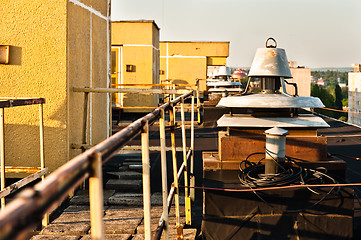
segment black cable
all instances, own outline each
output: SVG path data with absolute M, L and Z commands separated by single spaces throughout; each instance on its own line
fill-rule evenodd
M 239 178 L 241 185 L 250 188 L 259 199 L 267 205 L 276 210 L 277 208 L 268 202 L 252 189 L 260 187 L 273 187 L 282 186 L 290 184 L 299 184 L 303 185 L 312 183 L 316 183 L 320 184 L 330 182 L 337 184 L 338 183 L 335 179 L 323 172 L 317 170 L 305 168 L 298 165 L 295 161 L 288 157 L 283 161 L 278 162 L 269 154 L 269 150 L 266 149 L 266 152 L 277 164 L 281 168 L 279 173 L 270 175 L 264 174 L 265 170 L 265 165 L 260 162 L 264 159 L 264 157 L 256 163 L 248 161 L 249 157 L 261 153 L 259 152 L 248 155 L 245 160 L 241 162 Z M 280 210 L 284 212 L 292 213 L 297 212 L 301 212 L 316 206 L 320 203 L 335 190 L 336 187 L 332 187 L 325 195 L 315 190 L 308 187 L 307 189 L 314 194 L 323 195 L 317 202 L 301 209 L 287 210 Z M 338 187 L 335 193 L 338 193 L 340 188 Z

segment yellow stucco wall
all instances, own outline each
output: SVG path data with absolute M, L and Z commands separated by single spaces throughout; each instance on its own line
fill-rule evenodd
M 112 46 L 116 46 L 121 49 L 119 54 L 121 59 L 119 62 L 123 66 L 120 66 L 121 77 L 120 78 L 119 83 L 128 84 L 155 84 L 159 83 L 159 29 L 153 21 L 141 20 L 139 21 L 126 21 L 112 22 Z M 150 109 L 130 109 L 126 107 L 136 107 L 143 106 L 156 107 L 158 104 L 158 96 L 155 94 L 150 95 L 136 94 L 124 94 L 122 106 L 125 107 L 124 111 L 131 112 L 137 112 L 150 111 Z M 126 65 L 131 65 L 135 67 L 135 71 L 131 72 L 126 72 Z M 151 88 L 149 87 L 141 87 L 144 88 Z
M 165 73 L 160 76 L 160 81 L 169 79 L 177 83 L 183 83 L 193 85 L 196 83 L 196 79 L 201 79 L 205 80 L 207 76 L 207 67 L 215 65 L 226 65 L 226 60 L 229 55 L 229 42 L 174 42 L 160 41 L 160 70 Z M 206 89 L 205 81 L 200 81 L 200 90 L 203 91 Z
M 108 25 L 104 15 L 98 16 L 87 9 L 70 2 L 68 5 L 68 66 L 69 96 L 68 100 L 69 108 L 69 143 L 82 143 L 83 130 L 82 132 L 84 105 L 84 94 L 71 91 L 72 87 L 106 88 L 111 85 L 107 78 L 108 68 L 108 61 L 110 45 L 110 39 L 107 40 Z M 105 139 L 109 130 L 109 111 L 110 107 L 108 103 L 107 94 L 99 93 L 91 93 L 89 96 L 89 112 L 90 118 L 88 121 L 87 144 L 96 144 Z M 92 6 L 95 11 L 106 12 L 104 8 L 107 6 L 107 0 L 99 1 L 96 5 L 91 5 L 93 1 L 88 1 L 82 2 L 88 6 Z M 82 152 L 79 150 L 71 150 L 70 155 L 71 158 Z
M 88 52 L 90 48 L 89 36 L 90 16 L 89 11 L 80 6 L 76 6 L 77 1 L 68 1 L 50 0 L 45 2 L 40 0 L 18 0 L 14 1 L 6 1 L 0 5 L 1 16 L 0 21 L 0 44 L 11 45 L 9 65 L 0 65 L 0 97 L 42 97 L 47 99 L 44 106 L 45 142 L 45 165 L 52 171 L 66 162 L 78 152 L 70 149 L 71 143 L 80 143 L 76 127 L 81 120 L 77 115 L 81 108 L 77 105 L 83 101 L 76 99 L 75 94 L 71 92 L 71 87 L 86 85 L 86 79 L 90 78 L 90 72 Z M 5 153 L 7 166 L 40 166 L 39 151 L 38 106 L 28 106 L 5 109 Z M 93 53 L 99 62 L 93 64 L 94 79 L 100 79 L 100 74 L 106 83 L 107 74 L 103 72 L 107 62 L 106 49 L 102 49 L 102 53 Z M 93 31 L 99 31 L 93 39 L 93 45 L 97 48 L 103 48 L 106 41 L 106 27 L 99 27 L 97 17 L 93 17 Z M 93 6 L 100 6 L 95 10 L 107 13 L 107 0 L 101 1 L 81 1 L 85 5 L 94 2 Z M 95 136 L 96 140 L 104 139 L 104 135 L 97 132 Z M 107 126 L 97 126 L 100 131 L 107 130 Z M 100 113 L 104 113 L 104 109 L 99 109 Z M 106 19 L 101 21 L 106 23 Z

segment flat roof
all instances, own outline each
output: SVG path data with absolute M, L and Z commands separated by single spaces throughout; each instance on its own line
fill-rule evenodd
M 153 23 L 158 30 L 160 30 L 160 29 L 154 20 L 149 20 L 142 19 L 138 20 L 126 20 L 112 21 L 112 23 Z

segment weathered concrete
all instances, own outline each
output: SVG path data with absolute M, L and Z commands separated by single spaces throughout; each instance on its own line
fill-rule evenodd
M 105 240 L 126 240 L 131 239 L 132 234 L 105 234 Z M 90 235 L 86 235 L 79 239 L 82 240 L 91 240 L 91 236 Z
M 70 203 L 76 205 L 88 205 L 89 207 L 89 191 L 87 190 L 79 190 L 75 196 L 71 199 Z M 115 192 L 114 190 L 104 190 L 103 192 L 104 200 L 104 204 L 106 204 L 107 206 L 108 200 Z
M 31 238 L 31 240 L 77 240 L 82 236 L 76 235 L 46 235 L 36 235 Z
M 138 172 L 132 171 L 125 171 L 123 172 L 107 172 L 108 177 L 112 179 L 122 179 L 137 180 L 141 180 L 142 178 L 142 174 Z
M 116 179 L 110 179 L 106 184 L 106 188 L 108 189 L 123 190 L 128 191 L 130 190 L 137 191 L 141 190 L 142 182 L 141 180 L 134 180 Z

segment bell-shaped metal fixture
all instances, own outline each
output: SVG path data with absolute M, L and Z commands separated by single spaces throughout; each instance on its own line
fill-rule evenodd
M 277 47 L 276 41 L 272 38 L 268 38 L 266 42 L 266 48 L 258 48 L 251 66 L 248 76 L 253 77 L 277 77 L 292 78 L 292 76 L 289 65 L 285 50 Z M 268 42 L 272 39 L 275 43 L 275 45 L 269 45 Z
M 287 94 L 285 78 L 292 78 L 285 50 L 277 47 L 276 41 L 272 38 L 268 38 L 266 42 L 266 48 L 262 48 L 258 49 L 254 59 L 248 76 L 252 78 L 259 78 L 261 90 L 260 94 L 250 94 L 239 96 L 233 96 L 226 98 L 222 98 L 216 107 L 245 108 L 253 109 L 253 115 L 256 116 L 262 115 L 263 116 L 279 115 L 283 114 L 293 116 L 297 116 L 297 111 L 292 109 L 305 108 L 325 107 L 319 98 L 311 97 L 300 97 Z M 292 111 L 285 111 L 281 114 L 281 111 L 276 112 L 272 111 L 265 111 L 268 109 L 289 109 Z M 274 45 L 268 44 L 272 40 Z M 247 92 L 248 84 L 245 91 Z

